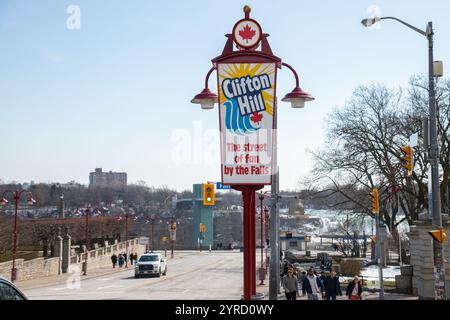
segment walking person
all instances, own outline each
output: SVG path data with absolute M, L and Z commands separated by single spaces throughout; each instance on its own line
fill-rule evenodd
M 339 279 L 334 271 L 331 271 L 327 277 L 325 279 L 324 283 L 325 295 L 325 299 L 328 300 L 336 300 L 337 295 L 342 296 L 342 294 L 340 286 Z
M 138 260 L 138 255 L 136 251 L 133 256 L 134 261 L 137 262 Z
M 111 259 L 113 266 L 113 268 L 115 268 L 118 258 L 116 254 L 114 252 L 112 256 L 111 255 Z
M 289 301 L 297 300 L 296 299 L 298 292 L 298 281 L 297 277 L 293 274 L 293 270 L 294 271 L 292 267 L 288 267 L 287 274 L 283 276 L 282 283 L 282 285 L 285 291 L 286 299 Z
M 123 268 L 122 267 L 125 261 L 124 256 L 121 254 L 119 254 L 118 263 L 119 261 L 119 268 Z
M 323 289 L 323 285 L 319 277 L 317 277 L 314 273 L 314 269 L 310 268 L 307 275 L 304 280 L 303 283 L 302 289 L 303 295 L 307 294 L 308 298 L 308 300 L 319 300 L 319 294 L 324 291 Z
M 361 293 L 362 295 L 362 286 L 358 276 L 355 276 L 353 280 L 349 283 L 346 292 L 346 294 L 350 300 L 361 300 L 362 298 Z
M 129 258 L 130 260 L 130 264 L 133 265 L 134 256 L 133 253 L 131 253 Z

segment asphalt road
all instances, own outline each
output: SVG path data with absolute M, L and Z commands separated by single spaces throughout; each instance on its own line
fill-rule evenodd
M 201 299 L 219 299 L 223 300 L 232 299 L 239 299 L 242 292 L 243 278 L 242 262 L 243 254 L 239 252 L 219 251 L 205 252 L 176 252 L 174 260 L 168 257 L 168 271 L 166 276 L 156 277 L 135 278 L 133 269 L 88 279 L 77 280 L 81 278 L 76 274 L 72 275 L 67 281 L 55 285 L 23 290 L 29 299 L 52 300 L 63 300 L 68 299 L 72 300 L 111 299 L 150 299 L 154 300 Z

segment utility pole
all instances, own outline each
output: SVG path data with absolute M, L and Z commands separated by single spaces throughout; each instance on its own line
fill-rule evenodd
M 382 251 L 381 240 L 380 223 L 379 219 L 379 215 L 378 212 L 375 216 L 376 230 L 376 244 L 378 248 L 378 256 L 376 257 L 379 271 L 379 275 L 380 289 L 379 298 L 380 300 L 384 300 L 384 285 L 383 268 L 381 258 L 382 254 L 381 249 Z
M 280 279 L 279 281 L 280 271 L 280 262 L 279 235 L 279 227 L 278 210 L 277 201 L 278 195 L 276 191 L 278 182 L 278 172 L 272 176 L 271 194 L 270 217 L 270 226 L 269 230 L 270 232 L 270 244 L 271 248 L 270 255 L 270 261 L 269 284 L 269 300 L 278 300 L 278 289 L 280 285 Z
M 429 49 L 429 105 L 430 127 L 430 139 L 429 160 L 431 168 L 432 192 L 432 226 L 442 231 L 441 201 L 440 196 L 439 173 L 438 161 L 439 153 L 437 138 L 437 121 L 436 98 L 434 72 L 433 49 L 433 37 L 434 33 L 432 25 L 432 22 L 428 22 L 426 33 Z M 443 257 L 443 248 L 442 243 L 433 238 L 433 257 L 435 273 L 435 300 L 446 300 L 445 275 L 445 271 Z

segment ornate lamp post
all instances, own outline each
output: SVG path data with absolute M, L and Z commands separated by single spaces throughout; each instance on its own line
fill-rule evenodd
M 28 194 L 28 205 L 32 205 L 36 202 L 33 198 L 31 192 L 24 190 L 15 190 L 17 191 L 5 190 L 0 201 L 0 205 L 5 205 L 9 202 L 5 197 L 6 193 L 11 193 L 15 201 L 15 214 L 13 232 L 13 263 L 11 271 L 11 281 L 14 282 L 17 278 L 17 270 L 15 266 L 16 253 L 17 247 L 17 235 L 18 213 L 18 207 L 21 194 Z
M 91 205 L 88 205 L 85 210 L 85 240 L 84 257 L 85 259 L 83 267 L 83 275 L 87 275 L 88 258 L 89 252 L 89 241 L 88 237 L 89 229 L 89 215 L 91 214 L 92 210 L 92 209 Z M 101 212 L 98 207 L 93 210 L 97 214 L 101 214 Z
M 266 185 L 271 185 L 277 167 L 275 162 L 276 122 L 277 103 L 275 91 L 277 70 L 284 66 L 294 73 L 296 84 L 294 90 L 285 96 L 281 101 L 290 102 L 293 108 L 302 108 L 306 102 L 315 99 L 300 88 L 298 76 L 294 69 L 273 54 L 267 39 L 269 35 L 263 32 L 258 22 L 250 18 L 250 6 L 244 6 L 245 17 L 235 23 L 231 34 L 226 34 L 227 40 L 222 54 L 212 60 L 213 65 L 205 77 L 205 88 L 190 101 L 200 105 L 204 109 L 212 109 L 215 103 L 219 101 L 219 113 L 221 137 L 222 169 L 222 183 L 242 192 L 244 208 L 244 292 L 243 296 L 245 300 L 261 297 L 256 292 L 255 191 L 262 189 Z M 208 89 L 208 81 L 212 71 L 217 71 L 219 96 Z M 278 281 L 274 278 L 271 284 L 276 286 Z M 273 243 L 273 248 L 277 249 L 277 245 Z M 271 274 L 276 274 L 271 268 Z

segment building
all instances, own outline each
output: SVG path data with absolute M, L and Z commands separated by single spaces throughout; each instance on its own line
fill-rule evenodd
M 108 187 L 127 186 L 127 173 L 123 172 L 113 172 L 111 171 L 107 172 L 103 172 L 101 168 L 95 168 L 95 172 L 91 172 L 89 176 L 89 187 Z

